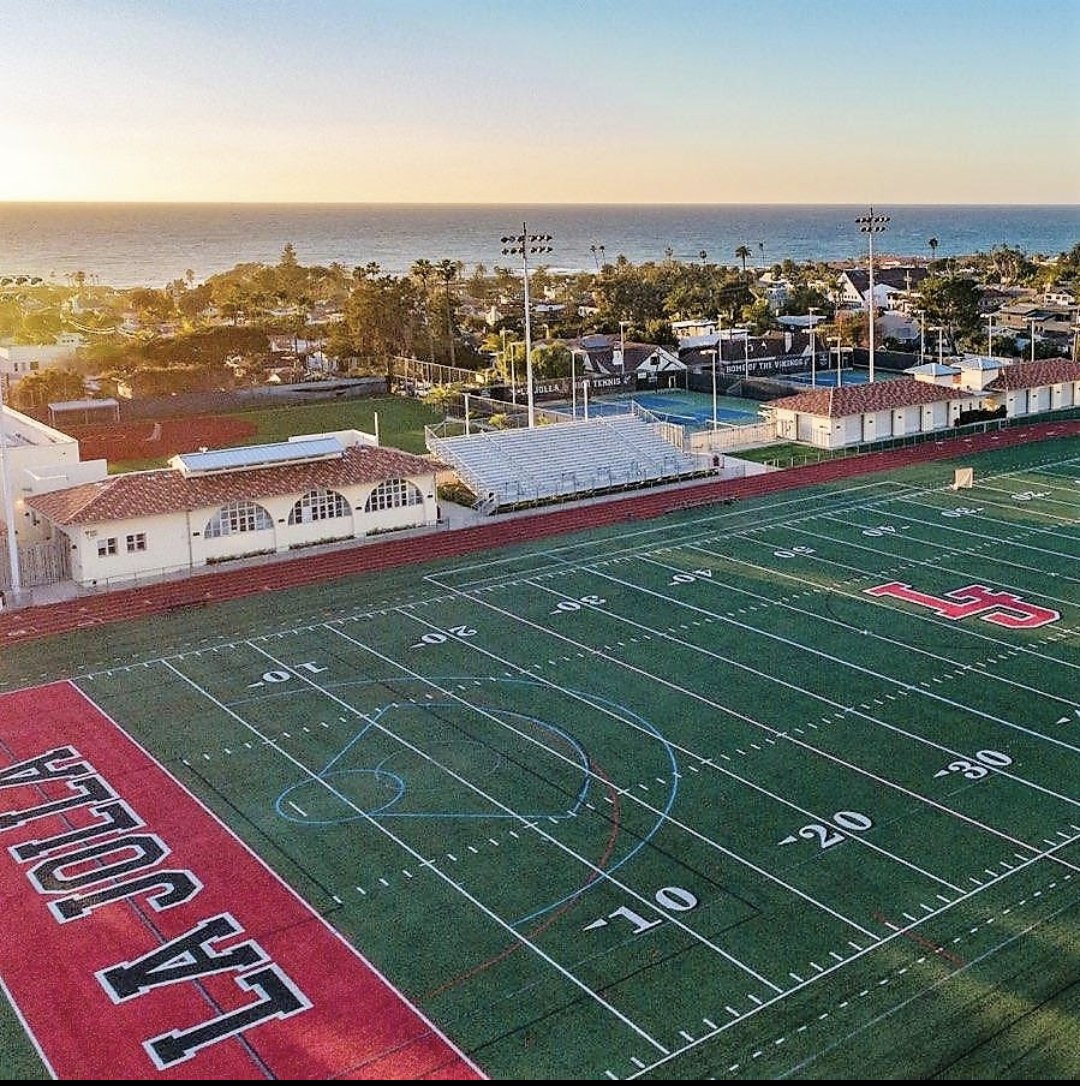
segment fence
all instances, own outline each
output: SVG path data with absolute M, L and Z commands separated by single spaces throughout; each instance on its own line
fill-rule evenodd
M 470 385 L 478 385 L 484 383 L 484 371 L 461 368 L 422 360 L 412 357 L 396 356 L 393 360 L 393 373 L 396 381 L 422 382 L 431 385 L 461 384 Z
M 70 577 L 70 563 L 66 537 L 59 535 L 55 540 L 41 543 L 20 545 L 17 549 L 20 580 L 23 588 L 54 584 Z M 11 590 L 11 574 L 8 544 L 6 538 L 0 540 L 0 591 L 7 592 Z
M 754 446 L 772 443 L 776 438 L 775 425 L 772 421 L 747 425 L 722 425 L 713 430 L 702 429 L 692 432 L 689 436 L 689 451 L 696 454 L 706 454 L 712 452 L 729 452 Z

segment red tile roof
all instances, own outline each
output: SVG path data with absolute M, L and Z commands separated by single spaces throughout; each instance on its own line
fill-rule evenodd
M 1064 359 L 1048 359 L 1015 363 L 1004 367 L 1000 375 L 986 387 L 989 391 L 1002 391 L 1043 387 L 1071 382 L 1080 382 L 1080 363 Z
M 432 474 L 444 467 L 439 461 L 389 448 L 359 445 L 347 448 L 341 459 L 188 477 L 174 469 L 118 474 L 101 481 L 25 498 L 26 504 L 51 522 L 64 525 L 97 523 L 173 513 L 226 504 L 238 500 L 258 500 L 278 496 L 300 494 L 319 488 L 338 490 L 345 486 L 381 482 L 388 479 Z
M 771 401 L 767 406 L 800 413 L 835 418 L 876 411 L 968 398 L 978 398 L 978 393 L 936 385 L 911 378 L 900 378 L 873 383 L 814 390 Z

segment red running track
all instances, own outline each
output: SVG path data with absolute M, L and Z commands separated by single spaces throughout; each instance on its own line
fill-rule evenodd
M 188 606 L 197 606 L 433 560 L 453 557 L 567 533 L 656 517 L 682 509 L 729 500 L 744 499 L 914 464 L 1043 440 L 1080 434 L 1080 419 L 1031 425 L 965 438 L 948 437 L 938 441 L 733 480 L 706 480 L 696 486 L 642 493 L 601 502 L 549 511 L 431 535 L 348 546 L 320 554 L 270 561 L 261 566 L 199 574 L 184 579 L 119 590 L 67 602 L 0 613 L 0 646 L 142 617 Z

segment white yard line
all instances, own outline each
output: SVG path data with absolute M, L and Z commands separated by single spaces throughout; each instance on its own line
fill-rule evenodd
M 433 873 L 506 932 L 513 939 L 550 965 L 561 975 L 659 1051 L 666 1054 L 669 1050 L 653 1038 L 540 948 L 523 936 L 469 892 L 459 883 L 437 867 L 431 866 Z M 298 759 L 271 740 L 263 740 L 267 745 L 284 758 L 312 782 L 324 788 L 338 800 L 364 818 L 372 826 L 419 862 L 425 860 L 423 856 L 376 819 L 370 816 Z M 222 711 L 261 739 L 264 738 L 259 731 L 204 688 L 167 661 L 163 661 L 166 667 Z M 350 711 L 359 716 L 364 715 L 350 707 Z
M 678 685 L 660 675 L 638 667 L 598 649 L 494 605 L 487 599 L 481 599 L 462 593 L 462 597 L 474 604 L 494 611 L 521 624 L 556 638 L 606 662 L 638 675 L 653 683 L 666 687 L 714 710 L 744 721 L 777 738 L 781 737 L 821 758 L 834 762 L 889 788 L 1019 847 L 1038 853 L 1037 848 L 1004 832 L 954 810 L 923 795 L 809 744 L 697 692 Z M 807 696 L 831 706 L 905 734 L 898 728 L 870 715 L 817 695 L 805 692 Z M 655 636 L 684 646 L 707 655 L 716 655 L 671 635 L 653 630 Z M 521 667 L 522 673 L 559 691 L 564 688 Z M 634 621 L 599 608 L 590 608 L 628 625 L 641 626 Z M 474 639 L 461 642 L 505 664 L 506 659 L 478 647 Z M 956 757 L 960 756 L 956 751 L 915 736 L 910 737 Z M 671 742 L 674 749 L 701 757 Z M 629 721 L 630 726 L 649 734 Z M 801 689 L 774 679 L 794 689 Z
M 917 694 L 949 706 L 954 709 L 1032 736 L 1039 740 L 1055 744 L 1078 754 L 1080 748 L 1023 726 L 963 704 L 918 684 L 908 683 L 770 631 L 763 630 L 720 613 L 688 603 L 594 569 L 587 572 L 637 592 L 663 599 L 669 604 L 706 615 L 719 624 L 727 624 L 836 665 L 873 678 L 911 695 Z M 897 733 L 955 757 L 962 757 L 962 753 L 852 707 L 840 703 L 740 661 L 618 615 L 608 609 L 593 609 L 635 627 L 649 630 L 654 636 L 675 642 L 701 654 L 748 672 L 763 680 L 789 689 L 851 715 L 856 715 Z M 1080 801 L 1021 778 L 1015 778 L 1021 783 L 1068 804 L 1080 807 Z
M 652 913 L 656 914 L 741 970 L 775 991 L 782 989 L 674 916 L 658 908 L 655 900 L 638 892 L 555 837 L 535 822 L 531 821 L 389 729 L 380 722 L 377 727 L 381 732 L 432 764 L 495 807 L 516 819 L 521 826 L 529 828 L 599 878 L 622 891 Z M 484 717 L 502 730 L 509 730 L 522 738 L 529 738 L 489 711 L 477 705 L 361 641 L 335 630 L 331 631 L 364 652 L 399 670 L 412 679 L 437 691 L 441 695 Z M 557 759 L 562 760 L 602 784 L 607 782 L 574 760 L 535 741 L 531 740 Z M 305 682 L 350 711 L 362 715 L 348 703 L 307 676 L 296 674 Z M 626 799 L 633 794 L 620 789 L 620 795 Z M 289 665 L 278 662 L 283 669 Z

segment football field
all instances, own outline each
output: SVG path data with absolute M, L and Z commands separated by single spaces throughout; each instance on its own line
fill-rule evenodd
M 391 988 L 469 1067 L 491 1078 L 1074 1078 L 1080 1075 L 1080 464 L 1075 439 L 969 457 L 974 487 L 952 490 L 954 464 L 932 464 L 376 575 L 4 650 L 0 695 L 71 683 L 117 738 L 136 743 L 164 774 L 155 803 L 197 803 L 283 882 Z M 33 1027 L 24 1007 L 57 964 L 43 961 L 33 978 L 3 974 L 14 1007 L 0 1055 L 20 1075 L 55 1073 L 49 1027 Z M 247 1040 L 298 1027 L 316 998 L 296 995 L 287 1015 L 256 1021 Z M 338 1066 L 350 1078 L 394 1044 L 379 1036 Z M 0 824 L 1 863 L 19 867 L 10 847 L 28 823 Z M 145 1039 L 113 1031 L 106 1044 L 140 1059 Z M 302 924 L 294 941 L 263 917 L 283 955 L 304 949 Z M 90 971 L 84 1000 L 93 1008 L 105 982 Z M 219 1030 L 204 1046 L 240 1044 L 239 1031 Z M 0 769 L 16 761 L 14 737 L 4 732 Z M 27 911 L 25 940 L 53 919 Z M 21 873 L 4 895 L 35 894 Z M 97 914 L 143 907 L 132 900 L 103 906 Z M 126 761 L 109 785 L 137 776 Z

